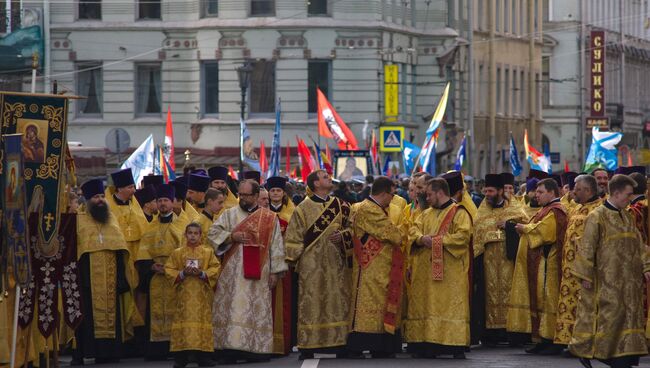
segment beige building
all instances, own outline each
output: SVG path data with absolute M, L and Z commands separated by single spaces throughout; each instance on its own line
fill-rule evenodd
M 467 75 L 466 65 L 472 64 L 472 75 L 463 77 L 471 87 L 472 96 L 462 98 L 473 111 L 473 134 L 474 148 L 468 152 L 470 162 L 475 164 L 470 168 L 472 173 L 481 177 L 490 172 L 510 171 L 508 150 L 511 131 L 520 152 L 520 159 L 525 161 L 523 140 L 524 130 L 528 128 L 530 143 L 541 150 L 541 139 L 542 111 L 541 106 L 542 68 L 541 64 L 543 40 L 542 33 L 542 18 L 543 0 L 477 0 L 468 2 L 474 6 L 471 20 L 473 33 L 469 35 L 467 25 L 460 23 L 457 28 L 464 30 L 461 34 L 472 46 L 470 61 L 460 60 Z M 457 0 L 455 4 L 466 9 L 468 0 Z M 471 121 L 467 111 L 463 117 L 468 120 L 467 129 L 471 131 Z M 528 167 L 522 162 L 525 172 Z

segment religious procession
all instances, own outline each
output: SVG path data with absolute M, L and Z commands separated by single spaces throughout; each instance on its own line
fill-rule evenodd
M 537 367 L 650 367 L 650 218 L 648 211 L 650 152 L 650 0 L 442 0 L 438 1 L 272 0 L 32 0 L 0 2 L 0 367 L 292 367 Z

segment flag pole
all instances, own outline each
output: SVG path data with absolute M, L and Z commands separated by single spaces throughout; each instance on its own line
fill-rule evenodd
M 17 283 L 16 288 L 16 294 L 14 306 L 14 317 L 12 322 L 13 330 L 12 336 L 11 355 L 10 368 L 15 368 L 16 353 L 16 349 L 18 326 L 19 304 L 21 292 L 21 287 Z

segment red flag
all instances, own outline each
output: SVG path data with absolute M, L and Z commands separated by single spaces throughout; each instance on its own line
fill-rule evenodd
M 569 165 L 567 160 L 565 160 L 564 172 L 569 172 L 570 170 Z
M 307 177 L 315 168 L 314 162 L 310 151 L 307 145 L 300 138 L 296 137 L 297 139 L 297 145 L 299 156 L 301 163 L 301 175 L 304 182 L 307 182 Z
M 374 128 L 372 131 L 371 150 L 371 154 L 373 163 L 373 167 L 376 167 L 377 163 L 378 156 L 378 152 L 377 141 L 376 136 Z
M 628 148 L 627 153 L 627 166 L 629 167 L 633 166 L 633 162 L 631 152 Z
M 234 180 L 238 180 L 238 176 L 236 171 L 233 170 L 232 165 L 229 165 L 228 168 L 228 175 Z
M 290 163 L 290 142 L 288 139 L 286 149 L 286 164 L 285 171 L 286 175 L 289 175 L 290 173 L 291 168 Z
M 326 155 L 327 159 L 330 164 L 333 162 L 332 159 L 331 153 L 329 147 L 329 145 L 326 145 Z
M 268 164 L 264 142 L 262 139 L 260 142 L 260 149 L 259 160 L 262 177 L 262 178 L 266 178 L 266 174 L 268 171 L 269 166 Z
M 164 154 L 165 158 L 174 172 L 176 169 L 174 157 L 174 153 L 175 153 L 174 149 L 173 126 L 170 106 L 168 106 L 167 118 L 166 123 L 166 129 L 163 148 L 164 150 Z
M 358 150 L 358 146 L 356 138 L 352 132 L 334 109 L 321 91 L 317 87 L 318 111 L 318 126 L 320 135 L 329 138 L 333 138 L 337 143 L 340 149 Z

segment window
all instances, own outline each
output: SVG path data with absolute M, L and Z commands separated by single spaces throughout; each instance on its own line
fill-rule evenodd
M 161 0 L 138 0 L 138 18 L 142 20 L 151 19 L 161 19 Z
M 488 90 L 488 78 L 486 78 L 485 68 L 484 65 L 479 65 L 479 86 L 480 90 L 479 97 L 480 97 L 479 104 L 480 107 L 479 110 L 482 114 L 487 112 L 487 97 L 489 93 Z
M 501 30 L 501 20 L 502 16 L 501 11 L 502 7 L 501 6 L 501 0 L 493 0 L 496 2 L 494 2 L 496 7 L 495 12 L 496 13 L 495 20 L 495 32 L 500 32 Z
M 496 95 L 496 112 L 500 114 L 503 112 L 502 107 L 502 95 L 501 72 L 501 68 L 497 66 L 496 73 L 495 85 Z
M 217 115 L 219 111 L 219 72 L 218 63 L 215 61 L 207 61 L 202 63 L 201 76 L 201 111 L 203 116 Z
M 316 88 L 319 88 L 326 97 L 330 97 L 330 61 L 313 60 L 308 62 L 308 113 L 317 113 L 317 97 Z
M 218 16 L 218 0 L 201 0 L 201 17 L 214 17 Z
M 102 113 L 103 95 L 102 63 L 96 62 L 81 62 L 76 64 L 77 79 L 76 82 L 76 90 L 79 95 L 87 98 L 76 100 L 76 117 L 101 117 Z
M 78 19 L 89 20 L 101 20 L 101 0 L 79 0 L 78 5 Z
M 308 0 L 308 15 L 311 16 L 319 16 L 328 15 L 327 4 L 328 0 Z
M 250 16 L 275 16 L 275 0 L 251 0 L 251 9 Z
M 250 97 L 250 114 L 256 114 L 273 113 L 275 110 L 275 61 L 260 60 L 252 63 L 253 69 L 251 76 Z
M 504 109 L 503 111 L 506 116 L 510 115 L 510 100 L 511 96 L 510 89 L 510 71 L 507 67 L 504 71 L 504 86 L 503 90 L 504 96 Z
M 542 102 L 543 106 L 550 106 L 550 61 L 549 56 L 542 56 L 542 79 L 541 81 L 543 90 L 542 91 Z
M 512 97 L 512 115 L 519 115 L 519 109 L 518 105 L 519 101 L 518 95 L 519 90 L 517 78 L 518 74 L 516 69 L 512 69 L 512 92 L 511 90 Z
M 520 86 L 520 113 L 522 116 L 526 116 L 527 112 L 527 103 L 528 105 L 527 96 L 526 85 L 525 76 L 525 72 L 522 70 L 520 73 L 520 80 L 519 78 Z
M 510 0 L 511 4 L 511 11 L 510 15 L 512 27 L 511 31 L 513 34 L 517 34 L 517 33 L 522 31 L 517 29 L 517 4 L 518 0 Z
M 504 13 L 504 32 L 508 33 L 509 31 L 510 33 L 510 19 L 511 21 L 510 12 L 510 6 L 509 2 L 512 0 L 504 0 L 504 7 L 503 5 Z
M 161 99 L 161 69 L 160 64 L 142 64 L 136 66 L 136 102 L 136 115 L 160 115 L 162 102 Z

